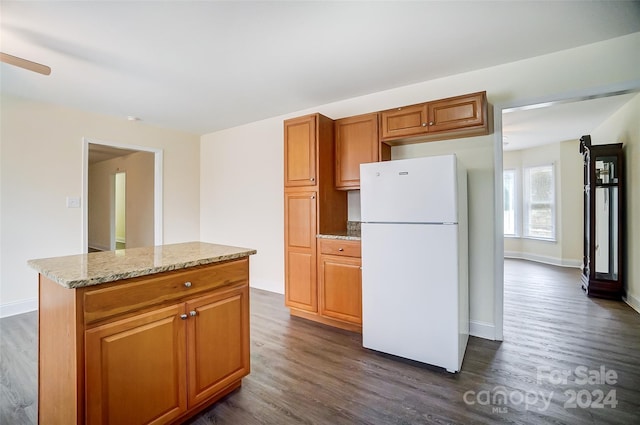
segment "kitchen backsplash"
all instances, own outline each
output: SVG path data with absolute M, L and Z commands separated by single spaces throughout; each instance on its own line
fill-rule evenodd
M 360 194 L 360 190 L 347 191 L 348 213 L 348 221 L 360 222 L 361 220 Z
M 358 238 L 361 234 L 361 225 L 360 221 L 348 221 L 347 224 L 347 235 L 352 236 L 358 236 Z

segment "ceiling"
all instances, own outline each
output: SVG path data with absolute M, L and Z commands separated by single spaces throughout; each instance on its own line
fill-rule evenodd
M 118 148 L 106 145 L 91 143 L 90 142 L 88 152 L 88 163 L 92 164 L 115 158 L 132 154 L 139 151 Z
M 134 116 L 149 124 L 202 134 L 348 98 L 567 49 L 640 31 L 640 2 L 620 1 L 439 1 L 386 2 L 349 1 L 287 2 L 265 1 L 42 1 L 1 1 L 0 50 L 52 67 L 49 77 L 4 64 L 0 66 L 1 91 L 13 95 L 119 117 Z
M 595 129 L 639 93 L 626 93 L 612 96 L 569 102 L 562 102 L 555 104 L 547 104 L 533 105 L 508 111 L 503 111 L 502 121 L 503 135 L 503 149 L 507 151 L 525 149 L 547 144 L 558 143 L 573 140 L 577 140 L 583 135 L 591 134 Z M 619 141 L 608 141 L 613 144 Z

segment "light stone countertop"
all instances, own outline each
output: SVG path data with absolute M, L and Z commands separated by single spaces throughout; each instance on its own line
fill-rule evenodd
M 64 287 L 71 289 L 153 274 L 246 257 L 258 253 L 255 249 L 244 248 L 199 242 L 190 242 L 150 247 L 136 248 L 41 259 L 28 260 L 28 264 L 41 274 Z

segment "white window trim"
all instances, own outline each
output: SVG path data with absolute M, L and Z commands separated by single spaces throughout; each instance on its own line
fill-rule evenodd
M 557 190 L 556 167 L 555 162 L 550 162 L 552 163 L 530 164 L 522 167 L 523 176 L 522 181 L 522 230 L 521 237 L 525 239 L 544 241 L 553 242 L 557 242 Z M 551 207 L 552 221 L 552 237 L 544 237 L 528 234 L 528 228 L 526 224 L 528 221 L 528 213 L 529 209 L 528 200 L 529 199 L 527 186 L 528 180 L 527 176 L 530 169 L 550 167 L 552 175 L 552 203 Z

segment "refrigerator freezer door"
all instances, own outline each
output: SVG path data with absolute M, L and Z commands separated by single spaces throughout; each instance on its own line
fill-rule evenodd
M 458 225 L 392 224 L 378 224 L 362 223 L 362 261 L 363 347 L 446 368 L 450 372 L 458 371 L 460 366 L 458 284 Z
M 457 223 L 457 186 L 456 159 L 455 155 L 438 156 L 365 164 L 361 164 L 361 222 L 429 223 Z

